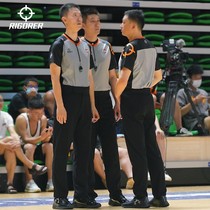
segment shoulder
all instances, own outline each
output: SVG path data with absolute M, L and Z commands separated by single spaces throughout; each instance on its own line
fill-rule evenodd
M 124 48 L 123 56 L 126 56 L 124 57 L 129 56 L 136 53 L 135 47 L 135 43 L 131 42 L 127 44 Z
M 1 117 L 7 119 L 12 119 L 11 115 L 8 113 L 4 111 L 0 111 Z
M 16 119 L 16 124 L 17 124 L 21 123 L 26 122 L 27 113 L 22 113 L 19 115 L 18 116 Z
M 52 43 L 51 48 L 56 47 L 62 47 L 64 43 L 64 42 L 66 39 L 66 37 L 62 35 L 60 36 Z

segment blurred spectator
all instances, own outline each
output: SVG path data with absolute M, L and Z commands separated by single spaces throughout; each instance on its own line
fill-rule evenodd
M 4 158 L 6 162 L 7 178 L 7 187 L 6 192 L 9 193 L 17 193 L 17 190 L 14 188 L 13 183 L 16 165 L 16 155 L 20 160 L 20 161 L 24 163 L 27 168 L 29 168 L 30 173 L 34 175 L 39 175 L 43 174 L 47 172 L 47 168 L 44 166 L 40 166 L 36 164 L 35 164 L 26 157 L 23 152 L 21 148 L 21 143 L 19 137 L 16 132 L 14 128 L 14 125 L 12 117 L 7 113 L 2 111 L 4 101 L 2 96 L 0 94 L 0 155 L 4 155 Z
M 34 156 L 35 150 L 37 150 L 45 155 L 45 163 L 48 169 L 48 180 L 46 188 L 46 191 L 53 191 L 54 189 L 52 181 L 52 167 L 53 151 L 53 147 L 51 142 L 49 142 L 51 138 L 53 130 L 51 126 L 47 128 L 47 118 L 43 115 L 44 111 L 44 106 L 43 102 L 41 98 L 36 96 L 29 100 L 28 107 L 28 112 L 20 114 L 17 118 L 16 123 L 16 128 L 17 132 L 20 136 L 22 141 L 23 141 L 25 153 L 28 158 L 32 161 L 34 160 Z M 26 169 L 26 176 L 27 184 L 24 192 L 40 192 L 41 190 L 36 184 L 31 176 Z
M 199 115 L 201 121 L 203 125 L 208 132 L 210 131 L 210 121 L 209 112 L 208 94 L 206 91 L 199 88 L 202 83 L 202 77 L 203 71 L 202 67 L 196 64 L 194 64 L 188 68 L 187 73 L 189 77 L 188 84 L 188 90 L 197 111 Z M 198 122 L 198 120 L 194 112 L 186 94 L 184 90 L 185 89 L 180 89 L 177 94 L 177 98 L 181 107 L 182 118 L 185 126 L 190 130 L 198 130 L 199 134 L 204 134 L 205 132 L 200 126 Z
M 11 101 L 8 108 L 8 112 L 12 117 L 15 122 L 17 117 L 20 113 L 24 113 L 28 111 L 28 100 L 33 97 L 37 95 L 41 98 L 41 96 L 42 95 L 38 94 L 38 81 L 36 78 L 32 77 L 28 78 L 26 78 L 24 82 L 23 91 L 18 92 L 11 100 Z

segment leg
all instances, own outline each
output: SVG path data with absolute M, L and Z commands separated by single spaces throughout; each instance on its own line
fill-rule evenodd
M 95 172 L 99 175 L 104 185 L 105 187 L 106 185 L 106 176 L 105 174 L 103 161 L 101 157 L 101 155 L 98 149 L 95 149 L 94 164 L 94 168 Z
M 52 192 L 54 191 L 54 187 L 52 181 L 52 168 L 53 152 L 53 147 L 52 143 L 44 143 L 42 146 L 42 151 L 44 155 L 45 153 L 45 163 L 47 167 L 48 179 L 46 189 L 47 192 Z
M 122 170 L 123 170 L 127 177 L 128 178 L 132 178 L 133 176 L 132 171 L 132 167 L 128 154 L 127 149 L 119 147 L 118 148 L 119 156 L 120 166 Z
M 120 187 L 120 181 L 121 177 L 120 170 L 119 158 L 117 140 L 115 125 L 114 112 L 112 108 L 111 98 L 110 97 L 109 93 L 105 93 L 104 95 L 100 95 L 96 96 L 96 101 L 97 109 L 99 110 L 100 116 L 101 117 L 98 123 L 98 130 L 97 130 L 101 143 L 103 156 L 103 160 L 105 168 L 106 180 L 108 189 L 110 194 L 110 198 L 118 198 L 122 193 Z
M 42 145 L 42 151 L 44 155 L 45 153 L 45 165 L 47 166 L 48 172 L 47 170 L 48 176 L 48 180 L 51 180 L 52 178 L 52 168 L 53 152 L 53 147 L 52 143 L 45 143 L 43 144 Z
M 36 145 L 30 144 L 25 144 L 24 146 L 25 154 L 28 159 L 33 162 L 34 160 L 34 154 L 36 147 Z M 26 181 L 27 183 L 31 180 L 33 179 L 31 174 L 29 173 L 28 168 L 25 167 Z
M 86 160 L 91 160 L 90 156 L 91 154 L 91 116 L 91 111 L 89 95 L 88 94 L 83 96 L 82 97 L 82 104 L 81 102 L 76 105 L 80 107 L 80 114 L 78 118 L 73 139 L 74 139 L 74 154 L 75 154 L 73 163 L 74 169 L 73 176 L 75 193 L 74 194 L 74 199 L 79 200 L 82 202 L 86 203 L 88 199 L 88 191 L 89 191 L 88 187 L 89 181 L 88 182 L 89 174 L 89 161 Z
M 4 153 L 4 157 L 6 162 L 7 178 L 7 185 L 13 185 L 14 176 L 15 172 L 16 164 L 16 157 L 14 152 L 13 151 L 5 150 Z
M 208 131 L 209 133 L 210 131 L 210 116 L 204 118 L 204 123 L 205 127 Z

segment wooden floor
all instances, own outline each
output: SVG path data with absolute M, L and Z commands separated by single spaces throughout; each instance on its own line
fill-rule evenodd
M 167 196 L 170 206 L 165 209 L 176 210 L 210 210 L 210 186 L 193 186 L 191 187 L 168 187 L 168 191 Z M 19 193 L 15 195 L 4 194 L 0 194 L 0 209 L 9 210 L 47 210 L 52 209 L 53 193 L 48 193 L 42 192 L 44 193 Z M 101 209 L 105 210 L 112 209 L 123 209 L 120 207 L 111 207 L 107 205 L 108 198 L 108 194 L 107 190 L 96 190 L 99 195 L 97 200 L 102 203 Z M 123 190 L 124 195 L 129 199 L 133 197 L 132 190 Z M 73 191 L 69 191 L 69 199 L 72 200 Z M 148 189 L 149 199 L 153 198 L 151 194 L 151 189 Z M 154 208 L 157 209 L 162 209 L 160 208 Z

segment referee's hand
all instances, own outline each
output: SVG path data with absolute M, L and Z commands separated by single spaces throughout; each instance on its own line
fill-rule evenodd
M 67 119 L 67 113 L 65 107 L 64 106 L 62 107 L 57 107 L 56 116 L 57 121 L 61 124 L 62 124 L 66 123 Z
M 100 118 L 100 116 L 96 108 L 93 108 L 92 111 L 92 123 L 93 123 L 97 122 Z

